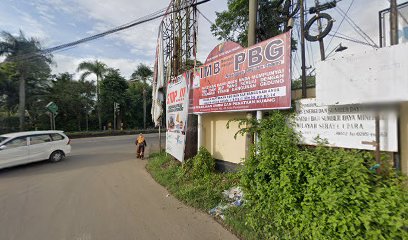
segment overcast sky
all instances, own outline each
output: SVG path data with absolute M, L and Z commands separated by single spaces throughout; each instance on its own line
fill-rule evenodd
M 46 48 L 73 41 L 129 22 L 165 7 L 169 4 L 170 0 L 117 0 L 111 1 L 87 0 L 0 0 L 0 29 L 16 34 L 20 29 L 29 37 L 36 37 L 41 41 L 42 46 Z M 160 19 L 153 21 L 107 37 L 80 45 L 74 48 L 54 54 L 54 64 L 53 73 L 67 72 L 74 73 L 80 61 L 98 59 L 115 68 L 119 68 L 125 77 L 129 76 L 140 62 L 153 66 L 157 35 Z M 378 44 L 378 11 L 389 6 L 389 2 L 385 0 L 343 0 L 337 6 L 346 12 L 352 2 L 353 3 L 348 14 L 358 26 L 370 36 Z M 212 48 L 218 44 L 217 39 L 210 33 L 210 25 L 203 17 L 199 16 L 199 31 L 198 54 L 199 59 L 203 61 Z M 215 21 L 215 12 L 227 9 L 227 0 L 213 0 L 205 4 L 199 6 L 200 11 L 212 21 Z M 336 55 L 345 54 L 372 48 L 367 46 L 334 38 L 327 50 L 328 53 L 341 42 L 350 49 Z M 319 59 L 318 42 L 308 43 L 309 50 L 307 60 L 309 65 L 313 65 Z M 363 40 L 351 27 L 345 20 L 337 32 L 361 41 Z M 340 25 L 343 17 L 334 9 L 327 11 L 336 20 L 332 32 L 333 34 Z M 326 47 L 331 40 L 328 36 L 325 40 Z M 315 0 L 307 0 L 308 8 Z M 298 72 L 295 68 L 294 75 Z M 294 34 L 298 34 L 295 29 Z

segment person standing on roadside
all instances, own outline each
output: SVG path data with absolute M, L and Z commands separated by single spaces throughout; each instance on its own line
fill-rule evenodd
M 142 133 L 140 133 L 136 140 L 135 145 L 136 143 L 137 151 L 137 158 L 144 159 L 144 154 L 145 148 L 147 145 L 147 144 L 144 137 Z

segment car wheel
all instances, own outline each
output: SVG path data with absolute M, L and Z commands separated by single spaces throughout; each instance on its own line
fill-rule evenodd
M 49 161 L 54 162 L 58 162 L 64 159 L 65 156 L 63 152 L 61 151 L 55 151 L 50 155 L 49 160 Z

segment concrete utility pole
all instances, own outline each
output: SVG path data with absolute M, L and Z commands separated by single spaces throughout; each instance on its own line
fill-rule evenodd
M 305 53 L 305 41 L 304 24 L 305 26 L 304 17 L 304 10 L 305 12 L 304 5 L 304 1 L 302 0 L 300 0 L 300 5 L 301 3 L 300 10 L 300 20 L 301 40 L 301 67 L 302 73 L 301 77 L 302 87 L 302 98 L 306 98 L 307 97 L 306 78 L 306 68 L 305 64 L 306 60 Z
M 324 61 L 326 57 L 325 54 L 324 41 L 322 37 L 320 40 L 319 38 L 319 42 L 320 50 L 321 60 Z M 317 21 L 318 25 L 319 37 L 322 32 L 322 26 L 321 21 L 319 18 Z M 319 0 L 315 0 L 315 6 L 317 10 L 319 5 L 319 3 L 320 5 Z M 319 12 L 316 13 L 319 14 Z
M 395 0 L 390 0 L 390 39 L 391 45 L 395 45 L 398 44 L 398 14 L 397 1 Z M 377 112 L 375 120 L 376 132 L 376 160 L 378 164 L 380 161 L 380 117 L 378 113 Z
M 395 45 L 398 44 L 398 16 L 397 1 L 395 0 L 390 0 L 390 31 L 391 29 L 390 35 L 391 45 Z
M 257 20 L 258 0 L 249 0 L 249 17 L 248 36 L 248 47 L 249 47 L 256 44 L 256 32 Z M 262 118 L 262 111 L 256 111 L 256 118 L 259 122 Z M 247 140 L 248 144 L 253 141 L 252 136 L 248 136 Z M 256 141 L 258 141 L 258 137 L 256 135 Z
M 256 44 L 256 31 L 257 19 L 257 15 L 258 1 L 256 0 L 249 0 L 249 17 L 248 36 L 248 47 L 252 46 L 252 45 Z

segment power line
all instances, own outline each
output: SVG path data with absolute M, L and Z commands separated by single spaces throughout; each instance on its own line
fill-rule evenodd
M 197 8 L 198 13 L 209 23 L 211 23 L 209 24 L 216 27 L 216 28 L 224 33 L 225 37 L 228 41 L 232 41 L 234 40 L 230 38 L 226 32 L 213 22 L 207 17 L 198 9 Z
M 369 46 L 374 47 L 376 46 L 374 46 L 369 43 L 357 40 L 347 37 L 339 36 L 339 34 L 335 35 L 329 33 L 328 35 L 331 36 L 341 39 L 356 43 Z
M 335 31 L 334 34 L 335 36 L 342 25 L 345 19 L 345 15 L 347 15 L 352 6 L 354 2 L 354 0 L 352 0 L 348 8 L 345 13 L 345 14 L 342 19 L 339 25 Z M 331 38 L 325 50 L 326 51 L 328 50 L 331 43 L 334 38 L 335 37 L 331 37 Z
M 192 7 L 200 5 L 212 0 L 202 0 L 202 1 L 190 4 L 186 6 L 180 7 L 171 11 L 166 11 L 167 8 L 162 9 L 133 21 L 127 24 L 124 24 L 114 28 L 101 33 L 96 34 L 88 37 L 83 38 L 79 40 L 60 45 L 42 50 L 37 52 L 31 53 L 25 55 L 21 55 L 13 59 L 13 58 L 9 59 L 16 61 L 29 60 L 32 58 L 40 57 L 42 55 L 49 54 L 56 51 L 75 46 L 80 44 L 98 39 L 114 33 L 128 29 L 136 26 L 156 19 L 167 15 L 176 12 Z
M 345 19 L 351 26 L 365 41 L 371 45 L 373 45 L 377 47 L 378 48 L 377 44 L 356 24 L 340 7 L 336 7 L 335 10 L 340 14 L 346 17 L 345 18 Z

